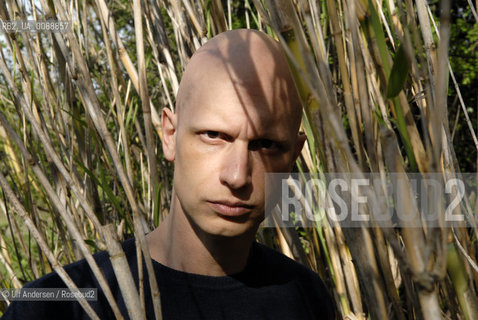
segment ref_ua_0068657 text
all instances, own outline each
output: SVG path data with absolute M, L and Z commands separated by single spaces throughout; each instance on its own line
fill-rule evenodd
M 30 33 L 45 32 L 56 32 L 65 33 L 71 31 L 71 21 L 45 20 L 41 21 L 29 20 L 7 20 L 9 21 L 0 20 L 0 30 L 7 33 L 32 32 Z

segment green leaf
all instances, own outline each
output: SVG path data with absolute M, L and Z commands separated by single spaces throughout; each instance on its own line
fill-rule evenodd
M 386 77 L 390 71 L 390 67 L 388 61 L 389 54 L 387 44 L 383 30 L 383 26 L 380 19 L 379 15 L 374 6 L 371 0 L 369 0 L 370 16 L 370 22 L 369 26 L 372 38 L 375 38 L 376 45 L 377 45 L 382 62 L 384 70 Z
M 403 88 L 409 73 L 409 65 L 403 45 L 400 45 L 395 56 L 394 61 L 390 75 L 388 81 L 386 92 L 386 97 L 390 99 L 397 96 Z
M 95 241 L 94 241 L 90 239 L 86 239 L 83 241 L 87 244 L 92 248 L 98 251 L 99 251 L 99 249 L 96 244 Z

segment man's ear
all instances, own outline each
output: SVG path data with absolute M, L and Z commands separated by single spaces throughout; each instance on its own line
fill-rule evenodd
M 162 141 L 162 148 L 166 159 L 171 162 L 175 160 L 176 142 L 177 117 L 177 114 L 175 114 L 168 108 L 163 108 L 162 113 L 161 121 Z

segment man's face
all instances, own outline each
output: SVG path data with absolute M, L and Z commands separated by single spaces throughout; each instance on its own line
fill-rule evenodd
M 208 69 L 200 76 L 198 81 L 188 94 L 187 100 L 176 115 L 166 112 L 162 116 L 171 118 L 174 145 L 169 152 L 165 152 L 167 159 L 175 162 L 174 181 L 174 190 L 182 210 L 195 229 L 210 235 L 233 237 L 256 231 L 257 227 L 264 218 L 265 174 L 269 172 L 289 172 L 303 144 L 305 137 L 297 135 L 298 119 L 296 106 L 290 106 L 298 101 L 289 97 L 289 83 L 276 78 L 272 75 L 258 77 L 253 74 L 235 76 L 228 72 L 217 72 Z

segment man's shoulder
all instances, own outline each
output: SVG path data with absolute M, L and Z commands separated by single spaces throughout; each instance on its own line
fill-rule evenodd
M 293 260 L 281 253 L 271 248 L 259 243 L 254 243 L 253 248 L 252 270 L 251 271 L 256 275 L 255 278 L 262 282 L 267 282 L 270 284 L 274 284 L 295 283 L 302 287 L 309 292 L 313 292 L 321 296 L 329 296 L 328 291 L 319 275 L 314 271 L 300 263 Z

